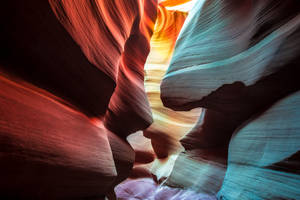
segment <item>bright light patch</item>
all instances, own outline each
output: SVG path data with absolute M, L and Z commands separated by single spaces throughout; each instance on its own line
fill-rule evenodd
M 176 10 L 184 12 L 189 12 L 194 6 L 197 1 L 198 0 L 192 0 L 188 2 L 180 5 L 169 7 L 167 5 L 166 9 L 171 10 Z

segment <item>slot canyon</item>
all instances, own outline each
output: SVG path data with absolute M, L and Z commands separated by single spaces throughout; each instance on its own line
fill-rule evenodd
M 0 84 L 0 199 L 7 200 L 265 200 L 300 200 L 300 1 L 294 0 L 6 0 L 0 5 L 1 25 Z

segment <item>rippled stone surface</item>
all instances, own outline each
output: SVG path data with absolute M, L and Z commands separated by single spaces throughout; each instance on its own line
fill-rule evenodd
M 203 101 L 205 97 L 225 84 L 229 84 L 239 81 L 248 86 L 283 67 L 298 55 L 294 52 L 299 52 L 299 33 L 297 31 L 299 27 L 299 4 L 295 1 L 289 1 L 285 3 L 278 3 L 277 9 L 272 9 L 272 5 L 275 6 L 277 2 L 267 1 L 259 1 L 252 3 L 249 1 L 243 1 L 236 4 L 232 1 L 204 1 L 197 1 L 196 5 L 190 12 L 187 18 L 177 41 L 170 66 L 161 84 L 161 97 L 165 105 L 176 110 L 188 110 L 195 107 L 207 107 Z M 290 10 L 289 14 L 281 14 L 283 10 Z M 271 16 L 263 14 L 267 9 Z M 224 98 L 219 100 L 220 102 L 227 100 Z M 273 23 L 271 27 L 267 25 Z
M 88 2 L 79 0 L 74 2 L 64 1 L 49 1 L 57 17 L 79 45 L 91 63 L 110 77 L 116 83 L 116 87 L 109 102 L 108 109 L 105 115 L 104 122 L 105 126 L 114 132 L 125 138 L 129 134 L 148 127 L 152 122 L 152 117 L 146 94 L 144 90 L 144 65 L 150 49 L 149 43 L 153 28 L 156 15 L 156 0 L 142 2 L 134 0 L 128 1 L 119 1 L 113 2 L 109 0 L 103 1 Z
M 4 30 L 1 34 L 1 38 L 5 38 L 4 43 L 5 54 L 1 56 L 2 68 L 63 98 L 90 116 L 103 117 L 105 126 L 124 138 L 129 134 L 148 127 L 152 122 L 152 115 L 144 88 L 144 64 L 150 49 L 149 43 L 156 17 L 156 0 L 142 2 L 134 0 L 113 2 L 109 1 L 97 1 L 89 2 L 77 0 L 73 1 L 51 1 L 44 0 L 35 2 L 27 2 L 10 1 L 1 7 L 1 16 L 3 20 Z
M 4 53 L 0 55 L 0 197 L 30 199 L 102 199 L 106 196 L 110 199 L 187 199 L 299 199 L 300 194 L 299 125 L 299 91 L 300 3 L 295 0 L 278 1 L 274 0 L 259 1 L 217 0 L 168 0 L 158 1 L 118 0 L 75 1 L 62 0 L 18 1 L 12 0 L 1 5 L 0 18 L 3 29 L 0 34 Z
M 188 130 L 192 128 L 200 113 L 198 109 L 188 112 L 176 112 L 163 106 L 160 97 L 160 83 L 162 78 L 166 71 L 173 53 L 173 49 L 178 35 L 188 13 L 177 10 L 172 10 L 173 7 L 166 7 L 169 6 L 173 6 L 180 5 L 184 1 L 163 1 L 158 7 L 158 14 L 153 35 L 151 39 L 151 50 L 146 62 L 145 67 L 146 76 L 145 79 L 145 87 L 149 100 L 153 115 L 153 124 L 143 132 L 145 136 L 151 139 L 153 148 L 158 158 L 165 158 L 172 154 L 177 153 L 182 149 L 179 140 Z
M 108 138 L 108 134 L 112 134 L 107 129 L 97 127 L 85 116 L 81 113 L 60 103 L 52 98 L 52 95 L 33 86 L 27 85 L 23 82 L 17 83 L 6 78 L 1 75 L 0 80 L 0 158 L 1 162 L 0 169 L 0 197 L 6 199 L 81 199 L 89 197 L 96 197 L 101 198 L 113 183 L 118 174 L 116 169 L 113 155 Z
M 269 1 L 259 1 L 255 2 L 245 1 L 198 1 L 190 12 L 178 37 L 170 65 L 161 85 L 161 97 L 164 105 L 175 110 L 190 110 L 197 107 L 204 107 L 197 123 L 180 141 L 187 151 L 179 155 L 172 172 L 166 183 L 167 184 L 198 189 L 205 193 L 217 193 L 220 188 L 219 198 L 232 199 L 295 199 L 299 198 L 300 190 L 295 186 L 299 184 L 299 145 L 299 137 L 297 109 L 299 108 L 296 92 L 300 89 L 299 75 L 299 46 L 300 8 L 298 2 L 294 1 L 281 2 Z M 207 175 L 195 180 L 191 178 L 197 176 L 197 168 L 202 170 L 207 169 Z M 213 164 L 221 161 L 224 165 L 219 174 Z M 183 170 L 183 162 L 187 169 Z M 257 166 L 261 162 L 265 164 Z M 272 183 L 276 189 L 272 189 Z
M 300 181 L 300 163 L 299 157 L 293 155 L 299 153 L 300 145 L 299 141 L 300 137 L 300 92 L 296 92 L 274 104 L 272 107 L 260 115 L 253 118 L 246 124 L 238 129 L 235 134 L 230 143 L 229 150 L 228 167 L 223 185 L 219 195 L 229 199 L 251 199 L 255 198 L 262 199 L 298 199 L 300 195 L 300 191 L 299 187 Z
M 1 131 L 1 162 L 6 163 L 2 166 L 1 194 L 28 199 L 67 199 L 102 198 L 106 194 L 114 199 L 113 187 L 129 176 L 136 158 L 134 150 L 124 138 L 130 134 L 148 127 L 152 122 L 152 116 L 144 87 L 144 64 L 150 49 L 149 43 L 156 17 L 157 5 L 156 0 L 144 1 L 71 1 L 40 0 L 42 1 L 8 1 L 1 6 L 1 23 L 4 29 L 0 32 L 4 53 L 0 58 L 0 78 L 11 77 L 11 87 L 1 87 L 1 129 L 6 131 Z M 13 88 L 18 87 L 18 92 Z

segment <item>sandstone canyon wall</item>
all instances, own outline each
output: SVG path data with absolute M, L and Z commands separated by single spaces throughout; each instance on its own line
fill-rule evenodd
M 79 199 L 97 199 L 200 200 L 227 199 L 231 200 L 282 199 L 300 199 L 300 93 L 299 65 L 300 53 L 300 5 L 298 0 L 277 1 L 273 0 L 127 0 L 40 0 L 24 1 L 13 0 L 4 2 L 0 9 L 2 54 L 0 60 L 0 199 Z
M 149 44 L 156 16 L 156 1 L 51 1 L 16 1 L 6 2 L 1 8 L 1 38 L 3 53 L 1 57 L 1 103 L 0 107 L 1 179 L 0 194 L 3 198 L 26 199 L 100 199 L 107 195 L 113 197 L 113 187 L 129 176 L 132 167 L 135 160 L 135 152 L 125 139 L 127 135 L 147 127 L 152 123 L 152 116 L 144 88 L 144 64 L 150 49 Z

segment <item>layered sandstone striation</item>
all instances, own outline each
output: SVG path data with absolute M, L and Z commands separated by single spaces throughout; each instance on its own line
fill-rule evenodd
M 178 37 L 170 65 L 161 85 L 161 97 L 164 105 L 175 110 L 185 111 L 200 107 L 204 108 L 196 125 L 180 140 L 186 151 L 177 158 L 171 175 L 167 180 L 166 184 L 192 188 L 201 192 L 218 194 L 218 198 L 233 199 L 299 199 L 300 191 L 297 187 L 299 183 L 299 142 L 298 111 L 299 106 L 298 95 L 300 84 L 298 76 L 299 72 L 299 49 L 300 7 L 298 2 L 293 0 L 284 2 L 270 1 L 198 1 L 190 12 Z M 199 180 L 191 179 L 201 172 L 196 170 L 182 170 L 181 166 L 184 161 L 192 169 L 198 168 L 204 170 L 207 165 L 207 175 Z M 186 177 L 186 181 L 179 181 L 180 177 Z M 210 174 L 215 175 L 219 174 L 217 179 Z M 223 166 L 223 170 L 216 170 Z
M 156 17 L 157 1 L 109 1 L 68 1 L 42 0 L 40 1 L 8 1 L 1 6 L 1 41 L 4 52 L 0 57 L 1 84 L 0 123 L 0 144 L 1 175 L 0 195 L 8 198 L 31 199 L 100 199 L 107 195 L 114 199 L 113 187 L 129 176 L 136 158 L 135 152 L 125 138 L 130 134 L 146 128 L 152 123 L 152 115 L 144 88 L 144 64 L 150 49 L 149 43 Z

